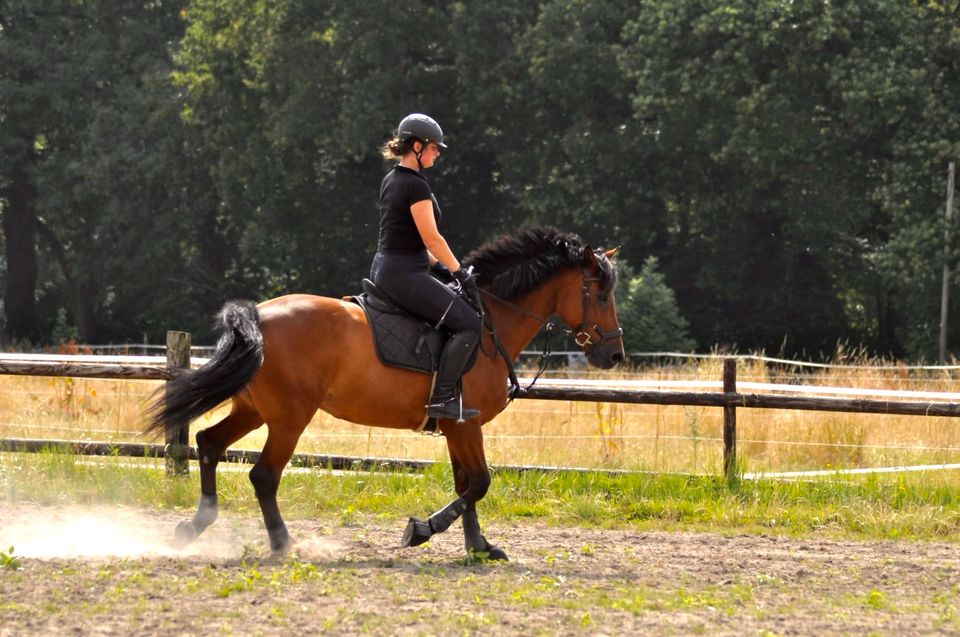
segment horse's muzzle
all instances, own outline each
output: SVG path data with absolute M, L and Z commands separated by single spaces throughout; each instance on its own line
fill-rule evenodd
M 625 358 L 625 354 L 622 343 L 619 339 L 597 344 L 588 348 L 585 352 L 588 362 L 593 366 L 602 369 L 609 369 L 623 362 Z

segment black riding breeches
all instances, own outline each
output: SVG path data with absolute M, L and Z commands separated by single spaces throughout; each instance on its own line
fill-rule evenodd
M 443 327 L 455 333 L 470 331 L 479 334 L 481 327 L 481 319 L 476 310 L 458 294 L 429 274 L 429 261 L 425 251 L 421 253 L 376 253 L 371 266 L 370 279 L 396 303 L 409 312 L 422 317 L 436 324 L 443 318 Z

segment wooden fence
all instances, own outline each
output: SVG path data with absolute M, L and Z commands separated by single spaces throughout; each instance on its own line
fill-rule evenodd
M 556 381 L 521 390 L 516 398 L 524 399 L 718 407 L 723 409 L 723 472 L 728 481 L 737 478 L 736 445 L 736 415 L 739 408 L 752 408 L 954 417 L 960 416 L 960 402 L 873 399 L 823 396 L 793 396 L 770 393 L 745 393 L 737 390 L 736 359 L 726 358 L 723 365 L 722 391 L 702 392 L 585 387 L 574 383 L 563 385 Z M 139 357 L 145 360 L 132 363 L 117 362 L 115 357 L 0 355 L 0 374 L 110 379 L 168 380 L 190 365 L 190 335 L 183 332 L 168 332 L 166 361 L 157 357 Z M 186 473 L 188 460 L 196 457 L 196 451 L 188 445 L 187 430 L 183 428 L 181 437 L 166 439 L 165 446 L 58 441 L 80 453 L 144 456 L 164 455 L 168 472 L 172 474 Z M 336 468 L 365 468 L 375 466 L 422 466 L 421 462 L 378 459 L 346 458 L 333 456 L 298 454 L 292 463 L 303 466 L 332 466 Z M 54 445 L 57 441 L 0 440 L 0 451 L 31 451 Z M 229 452 L 227 460 L 256 461 L 257 452 Z

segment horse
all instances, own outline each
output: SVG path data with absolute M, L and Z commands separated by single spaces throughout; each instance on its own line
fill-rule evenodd
M 431 380 L 430 375 L 384 365 L 378 359 L 363 308 L 348 300 L 293 293 L 261 302 L 229 301 L 218 314 L 221 335 L 212 358 L 202 366 L 174 377 L 151 406 L 147 433 L 178 431 L 192 420 L 229 399 L 230 413 L 213 425 L 196 433 L 201 495 L 193 517 L 176 525 L 175 544 L 185 547 L 214 522 L 218 514 L 216 468 L 227 447 L 265 423 L 268 428 L 265 446 L 248 474 L 261 510 L 272 553 L 284 554 L 295 547 L 276 501 L 281 476 L 311 418 L 320 409 L 339 419 L 370 426 L 416 430 L 423 424 Z M 467 555 L 481 553 L 494 560 L 508 560 L 506 553 L 483 536 L 475 507 L 488 491 L 491 479 L 485 456 L 482 426 L 506 408 L 511 398 L 507 378 L 512 375 L 512 362 L 554 314 L 565 323 L 590 364 L 606 370 L 624 361 L 623 340 L 615 309 L 616 268 L 612 260 L 618 248 L 595 251 L 575 234 L 537 225 L 505 234 L 472 251 L 463 260 L 463 267 L 473 267 L 485 310 L 486 326 L 475 361 L 462 380 L 463 401 L 481 412 L 470 421 L 441 420 L 437 425 L 447 444 L 457 498 L 424 520 L 411 516 L 404 531 L 401 547 L 420 545 L 461 517 Z

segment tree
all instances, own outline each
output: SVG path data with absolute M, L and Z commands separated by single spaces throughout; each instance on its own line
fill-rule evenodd
M 789 352 L 830 352 L 839 337 L 891 348 L 889 298 L 884 292 L 876 262 L 891 231 L 893 208 L 882 194 L 882 181 L 892 174 L 899 131 L 916 112 L 909 104 L 938 98 L 936 89 L 916 84 L 923 76 L 923 40 L 914 36 L 927 28 L 923 11 L 904 11 L 900 3 L 783 3 L 772 0 L 742 0 L 707 6 L 693 0 L 660 5 L 650 3 L 626 29 L 632 42 L 621 56 L 622 67 L 633 82 L 635 116 L 651 123 L 647 136 L 657 145 L 658 181 L 672 215 L 670 248 L 661 254 L 663 267 L 701 344 L 731 340 L 746 348 L 769 348 L 785 340 Z M 915 177 L 929 166 L 899 166 Z M 860 74 L 852 69 L 875 69 L 876 73 Z M 852 334 L 854 325 L 867 331 Z
M 458 255 L 502 231 L 530 222 L 557 224 L 604 248 L 620 244 L 627 262 L 658 261 L 643 272 L 663 300 L 675 289 L 677 316 L 663 308 L 664 321 L 689 320 L 689 333 L 704 350 L 719 342 L 809 356 L 831 352 L 839 339 L 883 353 L 929 356 L 934 346 L 943 244 L 943 176 L 947 160 L 957 158 L 960 39 L 955 1 L 842 3 L 751 0 L 618 3 L 611 0 L 415 0 L 407 3 L 287 0 L 214 0 L 135 2 L 6 0 L 0 3 L 0 210 L 2 216 L 5 337 L 50 340 L 73 330 L 83 339 L 157 337 L 170 326 L 208 335 L 208 316 L 231 296 L 261 299 L 293 291 L 342 295 L 358 288 L 376 244 L 376 189 L 386 167 L 377 152 L 403 114 L 428 111 L 443 124 L 451 148 L 429 175 L 444 212 L 442 227 Z M 946 254 L 959 272 L 955 240 Z M 960 320 L 950 339 L 960 342 Z
M 688 334 L 689 324 L 680 313 L 673 290 L 667 285 L 663 275 L 659 272 L 657 259 L 651 256 L 644 261 L 640 273 L 635 275 L 627 263 L 618 259 L 619 281 L 617 295 L 617 308 L 619 321 L 624 333 L 624 341 L 627 352 L 692 352 L 697 344 Z
M 890 8 L 896 23 L 877 33 L 871 45 L 883 50 L 883 55 L 849 60 L 841 67 L 843 79 L 855 84 L 857 89 L 846 94 L 856 118 L 851 117 L 850 126 L 884 131 L 886 142 L 879 161 L 875 161 L 875 188 L 871 196 L 888 221 L 884 245 L 869 255 L 883 296 L 895 321 L 887 330 L 886 338 L 900 344 L 903 351 L 915 359 L 936 359 L 938 343 L 941 267 L 945 257 L 956 274 L 958 262 L 957 232 L 953 232 L 953 241 L 944 255 L 944 210 L 947 163 L 960 157 L 960 123 L 953 112 L 960 99 L 960 17 L 955 2 L 931 2 L 914 5 L 909 11 Z M 960 340 L 960 326 L 954 320 L 948 339 L 955 349 Z M 960 315 L 958 295 L 954 293 L 950 310 L 952 317 Z
M 37 158 L 38 132 L 23 121 L 30 119 L 31 111 L 44 93 L 33 86 L 40 82 L 39 63 L 28 55 L 22 41 L 34 18 L 20 4 L 4 3 L 0 6 L 0 56 L 5 62 L 0 68 L 0 197 L 4 199 L 2 224 L 5 247 L 6 272 L 4 294 L 4 336 L 13 339 L 36 339 L 42 334 L 36 291 L 38 271 L 36 252 L 36 196 L 28 171 Z M 19 91 L 22 85 L 30 85 L 30 91 Z
M 131 260 L 117 259 L 118 251 L 142 252 L 145 235 L 123 231 L 136 225 L 135 217 L 157 220 L 156 200 L 140 196 L 147 183 L 139 178 L 132 193 L 118 193 L 116 175 L 104 170 L 118 166 L 132 172 L 149 164 L 153 169 L 177 164 L 172 156 L 146 156 L 144 122 L 132 120 L 164 112 L 156 81 L 169 71 L 169 44 L 179 35 L 178 7 L 173 3 L 123 3 L 29 2 L 6 2 L 2 10 L 4 28 L 0 43 L 6 63 L 0 84 L 5 162 L 0 167 L 7 189 L 4 223 L 7 252 L 7 283 L 5 292 L 6 336 L 39 340 L 50 335 L 54 320 L 66 306 L 81 338 L 91 340 L 110 332 L 103 327 L 125 277 L 116 275 L 130 266 Z M 149 276 L 151 268 L 139 268 L 138 274 Z M 43 271 L 40 282 L 33 272 Z
M 490 46 L 469 16 L 492 10 L 492 5 L 448 2 L 380 3 L 232 0 L 228 2 L 194 2 L 189 10 L 190 25 L 178 56 L 177 82 L 185 92 L 185 116 L 202 133 L 207 151 L 215 157 L 214 183 L 224 211 L 237 235 L 236 259 L 245 286 L 261 298 L 297 290 L 337 295 L 353 291 L 367 271 L 377 240 L 376 192 L 386 167 L 377 153 L 403 115 L 421 110 L 435 116 L 449 133 L 450 150 L 430 175 L 444 212 L 443 227 L 456 252 L 462 254 L 500 229 L 501 205 L 493 168 L 495 147 L 486 140 L 486 127 L 471 118 L 477 113 L 454 88 L 483 92 L 459 78 L 458 60 L 472 72 L 487 61 L 473 45 Z
M 638 13 L 640 5 L 612 1 L 556 0 L 542 3 L 534 19 L 518 39 L 515 68 L 522 70 L 506 76 L 509 85 L 502 88 L 504 117 L 500 158 L 503 180 L 526 217 L 578 232 L 590 241 L 609 246 L 622 244 L 625 258 L 638 262 L 655 247 L 662 247 L 665 237 L 664 210 L 652 177 L 655 166 L 650 160 L 655 148 L 642 133 L 646 124 L 634 116 L 631 99 L 631 84 L 618 66 L 618 58 L 625 43 L 623 25 Z

